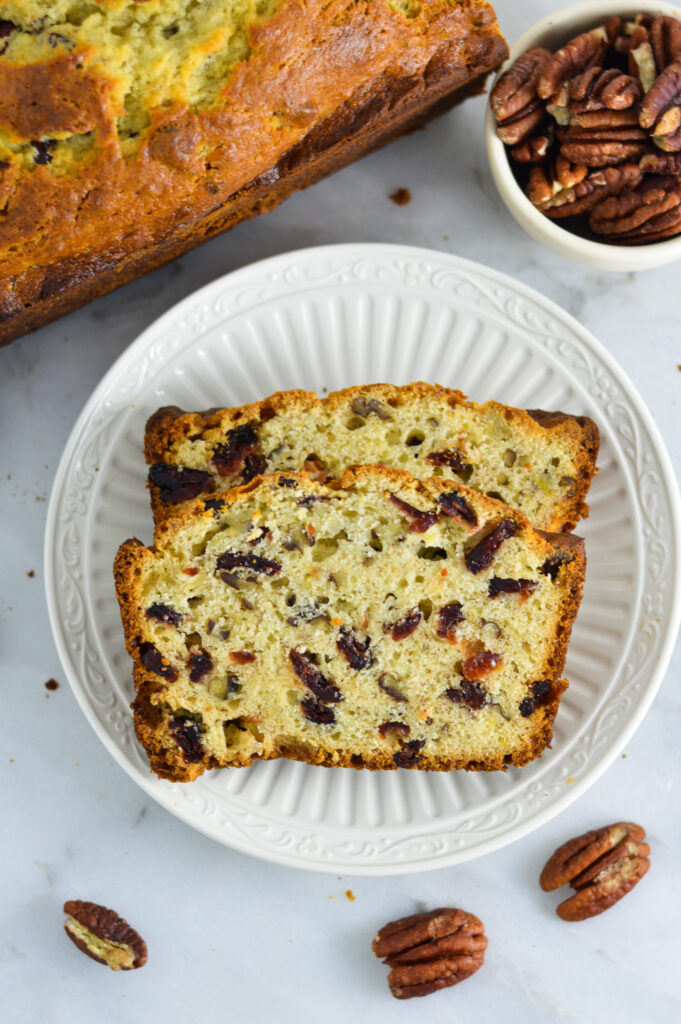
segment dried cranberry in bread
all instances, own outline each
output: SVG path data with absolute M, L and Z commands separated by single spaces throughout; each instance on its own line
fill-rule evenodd
M 508 53 L 492 7 L 483 0 L 375 0 L 359 3 L 341 0 L 0 0 L 0 343 L 8 341 L 168 261 L 240 221 L 269 210 L 297 189 L 303 188 L 483 88 L 488 73 L 501 65 Z
M 407 474 L 376 466 L 348 470 L 328 487 L 303 474 L 272 474 L 226 493 L 199 500 L 158 526 L 152 549 L 133 539 L 122 545 L 115 560 L 115 578 L 128 650 L 134 660 L 136 731 L 158 776 L 187 782 L 211 767 L 249 765 L 254 759 L 288 757 L 316 764 L 375 768 L 496 769 L 528 763 L 547 746 L 565 682 L 562 675 L 566 647 L 581 595 L 584 565 L 581 543 L 574 536 L 542 537 L 518 511 L 448 480 L 417 481 Z
M 335 477 L 348 465 L 381 463 L 424 479 L 434 476 L 452 478 L 520 509 L 539 528 L 556 532 L 570 530 L 589 510 L 584 501 L 594 473 L 599 444 L 599 430 L 591 419 L 558 413 L 528 412 L 492 402 L 481 405 L 468 401 L 461 392 L 421 382 L 402 387 L 384 384 L 345 389 L 320 401 L 314 393 L 301 391 L 280 392 L 263 401 L 238 408 L 187 414 L 172 406 L 161 409 L 148 421 L 145 442 L 153 513 L 157 522 L 173 513 L 174 507 L 203 493 L 227 489 L 263 473 L 296 471 L 304 468 L 321 479 Z

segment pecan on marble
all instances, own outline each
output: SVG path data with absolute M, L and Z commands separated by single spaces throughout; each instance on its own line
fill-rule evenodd
M 583 214 L 591 210 L 608 197 L 636 187 L 641 180 L 642 173 L 637 165 L 633 163 L 593 170 L 584 175 L 573 171 L 578 180 L 571 184 L 561 182 L 569 182 L 569 177 L 556 171 L 559 161 L 557 160 L 553 170 L 537 167 L 532 169 L 527 195 L 538 209 L 553 219 Z
M 387 924 L 375 935 L 371 950 L 391 968 L 388 978 L 388 982 L 392 995 L 399 999 L 423 996 L 456 984 L 468 978 L 482 966 L 488 942 L 481 921 L 473 915 L 456 908 L 440 908 L 429 912 L 416 914 Z
M 558 906 L 556 912 L 565 921 L 580 921 L 598 915 L 611 907 L 628 893 L 648 871 L 650 847 L 644 841 L 645 831 L 641 826 L 627 822 L 619 822 L 584 834 L 563 844 L 550 858 L 540 875 L 540 885 L 544 891 L 552 891 L 567 883 L 575 890 L 574 894 Z
M 646 244 L 656 242 L 681 233 L 681 184 L 675 177 L 653 176 L 645 180 L 635 191 L 608 198 L 591 212 L 589 225 L 594 233 L 603 237 L 610 243 L 623 244 Z
M 94 903 L 76 900 L 65 902 L 63 909 L 67 917 L 64 927 L 67 935 L 81 951 L 94 960 L 107 966 L 116 971 L 141 968 L 147 962 L 147 947 L 140 935 L 123 919 L 113 910 Z
M 681 58 L 673 61 L 657 78 L 644 97 L 640 107 L 639 122 L 642 128 L 649 130 L 653 140 L 660 149 L 671 152 L 681 151 Z

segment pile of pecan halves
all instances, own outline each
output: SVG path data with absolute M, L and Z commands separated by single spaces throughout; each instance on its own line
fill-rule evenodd
M 628 22 L 614 15 L 600 26 L 577 36 L 554 54 L 538 46 L 526 51 L 499 79 L 489 97 L 499 137 L 508 147 L 519 170 L 530 168 L 526 194 L 539 211 L 554 219 L 588 214 L 588 227 L 605 242 L 632 245 L 656 242 L 681 233 L 681 21 L 667 16 L 654 18 L 640 13 Z

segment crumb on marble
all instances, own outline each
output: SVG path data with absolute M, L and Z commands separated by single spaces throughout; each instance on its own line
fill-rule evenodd
M 35 571 L 33 570 L 31 570 L 26 573 L 26 574 L 28 578 L 34 578 L 35 576 Z
M 344 892 L 346 896 L 349 901 L 354 902 L 356 898 L 352 890 L 350 889 L 349 889 Z
M 405 188 L 399 188 L 389 195 L 389 197 L 396 205 L 401 206 L 407 205 L 411 200 L 411 193 L 409 189 Z
M 49 680 L 44 683 L 44 685 L 47 690 L 54 691 L 59 688 L 59 684 L 54 678 L 50 678 Z

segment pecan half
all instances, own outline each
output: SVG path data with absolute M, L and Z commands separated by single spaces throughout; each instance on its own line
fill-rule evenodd
M 605 110 L 612 112 L 626 110 L 638 102 L 644 93 L 640 80 L 636 77 L 622 73 L 617 69 L 602 70 L 598 67 L 593 67 L 570 83 L 570 99 L 577 102 L 571 103 L 570 112 L 572 124 L 576 119 L 579 124 L 579 115 L 586 111 Z M 633 117 L 632 123 L 637 123 L 637 113 L 632 111 Z
M 575 893 L 556 908 L 557 915 L 568 921 L 580 921 L 597 915 L 610 908 L 631 890 L 648 871 L 650 847 L 644 841 L 645 831 L 641 826 L 627 822 L 619 822 L 584 834 L 563 844 L 548 861 L 540 876 L 540 885 L 544 891 L 552 891 L 569 882 Z
M 675 60 L 681 55 L 681 23 L 677 18 L 666 16 L 661 16 L 654 19 L 649 30 L 650 40 L 658 72 L 662 72 Z
M 540 76 L 547 63 L 551 62 L 552 56 L 550 50 L 540 47 L 534 47 L 522 54 L 500 77 L 490 94 L 490 104 L 497 120 L 501 122 L 520 113 L 537 96 L 536 87 Z
M 570 162 L 577 164 L 585 164 L 589 167 L 602 167 L 616 165 L 626 162 L 639 160 L 649 149 L 649 139 L 647 133 L 637 125 L 610 125 L 586 128 L 571 126 L 567 132 L 560 148 L 561 155 Z M 608 118 L 612 121 L 613 114 L 609 114 Z
M 64 927 L 67 935 L 81 951 L 94 960 L 105 965 L 116 971 L 141 968 L 147 961 L 147 947 L 140 935 L 123 919 L 110 909 L 94 903 L 76 900 L 65 902 L 63 909 L 67 917 Z
M 678 234 L 681 230 L 681 185 L 678 180 L 652 177 L 633 192 L 608 198 L 591 212 L 589 224 L 594 233 L 605 236 L 610 243 L 627 244 L 647 244 Z
M 650 129 L 653 140 L 658 147 L 666 151 L 676 152 L 681 151 L 681 58 L 675 60 L 660 74 L 644 97 L 640 107 L 639 122 L 642 128 Z
M 542 71 L 552 57 L 550 50 L 539 47 L 534 47 L 524 53 L 499 78 L 490 95 L 490 104 L 498 124 L 503 132 L 504 126 L 526 122 L 529 115 L 538 109 L 536 86 Z M 503 141 L 515 144 L 521 141 L 520 136 L 512 142 L 500 135 Z M 523 138 L 530 134 L 525 131 Z
M 542 102 L 536 97 L 523 112 L 497 126 L 497 135 L 506 145 L 515 146 L 529 137 L 545 120 L 545 112 Z
M 456 984 L 471 976 L 482 966 L 488 943 L 481 920 L 473 915 L 456 908 L 440 908 L 429 912 L 417 914 L 394 921 L 381 928 L 373 940 L 372 952 L 391 968 L 388 978 L 391 993 L 399 999 L 423 996 Z
M 554 219 L 582 214 L 592 209 L 609 197 L 635 188 L 642 180 L 642 172 L 635 163 L 626 163 L 615 167 L 608 167 L 591 171 L 586 177 L 572 186 L 562 187 L 554 169 L 550 179 L 543 167 L 532 168 L 527 195 L 544 214 Z
M 604 41 L 607 37 L 605 30 L 600 28 L 579 35 L 570 41 L 553 56 L 543 69 L 537 84 L 537 93 L 540 98 L 548 100 L 556 94 L 561 87 L 593 66 L 600 63 L 604 50 Z

